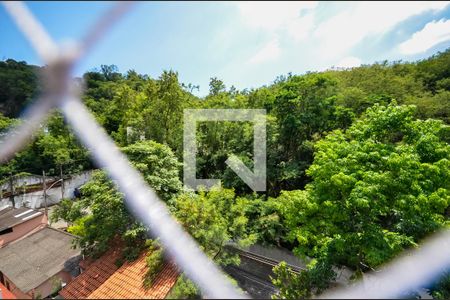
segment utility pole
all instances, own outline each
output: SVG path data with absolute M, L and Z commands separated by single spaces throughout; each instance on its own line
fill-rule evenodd
M 63 171 L 62 164 L 60 164 L 60 172 L 61 188 L 61 199 L 65 198 L 64 197 L 64 186 Z
M 23 185 L 23 193 L 22 202 L 21 206 L 24 206 L 25 204 L 26 188 L 27 184 L 26 186 L 26 182 L 24 182 Z
M 44 169 L 43 171 L 43 194 L 44 198 L 45 212 L 45 216 L 48 217 L 47 201 L 46 184 L 46 177 Z
M 12 173 L 10 173 L 9 183 L 10 189 L 10 200 L 12 204 L 13 209 L 15 209 L 15 205 L 14 192 L 15 194 L 14 187 L 14 182 Z

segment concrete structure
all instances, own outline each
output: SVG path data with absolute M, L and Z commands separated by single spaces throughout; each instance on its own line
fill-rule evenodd
M 38 185 L 42 186 L 43 180 L 43 176 L 39 175 L 26 175 L 28 176 L 13 177 L 13 180 L 15 188 L 18 189 L 23 186 Z M 9 180 L 0 185 L 0 189 L 2 193 L 6 193 L 10 191 L 10 185 Z M 59 179 L 56 177 L 50 177 L 50 176 L 46 179 L 53 181 Z
M 18 194 L 14 196 L 15 206 L 16 208 L 25 207 L 36 209 L 45 207 L 44 195 L 42 190 L 38 190 L 38 191 L 22 194 Z M 79 174 L 74 175 L 69 178 L 64 179 L 64 198 L 73 198 L 74 189 L 84 184 L 91 179 L 92 171 L 86 171 Z M 47 205 L 50 206 L 57 204 L 61 201 L 61 188 L 59 183 L 52 188 L 47 190 Z M 4 208 L 12 206 L 12 204 L 8 196 L 3 198 L 4 199 L 0 199 L 0 210 Z M 52 182 L 54 182 L 59 179 L 54 177 L 50 177 L 46 180 L 48 188 Z M 16 191 L 20 193 L 20 188 Z M 40 177 L 36 176 L 36 180 Z M 42 184 L 42 181 L 39 183 Z M 9 188 L 5 189 L 8 190 Z
M 44 213 L 32 209 L 24 208 L 15 209 L 7 208 L 0 211 L 0 248 L 4 247 L 4 246 L 40 229 L 46 225 L 48 221 Z
M 79 269 L 78 264 L 81 258 L 80 250 L 72 247 L 75 237 L 71 234 L 48 227 L 45 227 L 16 241 L 12 242 L 0 249 L 0 282 L 6 286 L 9 286 L 11 292 L 21 299 L 44 298 L 58 291 L 60 287 L 68 283 L 79 274 Z

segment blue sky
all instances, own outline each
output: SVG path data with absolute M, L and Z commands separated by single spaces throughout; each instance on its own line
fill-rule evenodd
M 357 2 L 192 2 L 137 2 L 126 16 L 113 26 L 90 53 L 77 67 L 75 76 L 104 64 L 116 64 L 121 72 L 131 69 L 157 78 L 164 69 L 178 70 L 181 82 L 201 85 L 199 95 L 207 94 L 209 77 L 219 77 L 229 88 L 232 84 L 239 89 L 257 87 L 269 84 L 279 75 L 289 73 L 299 74 L 309 71 L 320 71 L 334 66 L 349 67 L 384 60 L 415 60 L 427 57 L 450 46 L 450 2 L 383 2 L 379 3 Z M 80 39 L 101 14 L 108 10 L 113 3 L 109 2 L 27 2 L 28 6 L 56 41 L 63 42 L 73 39 Z M 0 6 L 0 59 L 12 58 L 39 65 L 43 64 L 7 14 L 4 8 Z

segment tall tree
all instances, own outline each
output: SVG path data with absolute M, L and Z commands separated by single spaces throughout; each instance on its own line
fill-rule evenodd
M 312 279 L 318 274 L 321 280 L 330 280 L 329 273 L 333 265 L 345 265 L 355 270 L 357 274 L 377 267 L 392 258 L 406 248 L 415 246 L 423 237 L 449 223 L 449 216 L 445 214 L 450 204 L 450 145 L 443 140 L 449 129 L 442 121 L 432 120 L 414 120 L 415 106 L 398 106 L 394 103 L 388 106 L 375 105 L 367 110 L 365 114 L 346 131 L 336 130 L 317 143 L 314 162 L 307 172 L 313 179 L 304 192 L 284 192 L 279 198 L 288 231 L 288 237 L 298 243 L 295 252 L 300 255 L 315 258 L 310 267 Z M 289 289 L 298 289 L 303 287 L 287 287 L 281 284 L 282 292 L 289 294 Z M 326 286 L 319 280 L 308 288 Z M 283 275 L 284 270 L 280 267 L 278 275 Z
M 53 221 L 63 219 L 73 224 L 68 230 L 79 237 L 77 241 L 78 245 L 88 254 L 98 254 L 107 250 L 112 240 L 118 237 L 125 241 L 131 248 L 141 246 L 145 241 L 147 229 L 131 215 L 124 203 L 124 197 L 117 189 L 115 184 L 101 171 L 97 171 L 91 180 L 81 188 L 82 199 L 78 201 L 66 200 L 61 202 L 52 217 Z M 169 202 L 177 196 L 181 188 L 181 183 L 178 178 L 179 164 L 172 152 L 168 147 L 152 141 L 146 141 L 131 145 L 122 149 L 136 168 L 140 171 L 149 185 L 153 187 L 162 199 Z
M 312 141 L 316 140 L 325 133 L 333 129 L 349 126 L 353 117 L 351 112 L 335 104 L 337 88 L 337 82 L 330 76 L 319 74 L 309 74 L 305 76 L 292 76 L 286 82 L 282 83 L 275 98 L 274 111 L 278 123 L 279 133 L 278 142 L 280 150 L 278 154 L 276 169 L 278 180 L 278 189 L 302 188 L 307 181 L 305 171 L 311 163 L 313 154 Z

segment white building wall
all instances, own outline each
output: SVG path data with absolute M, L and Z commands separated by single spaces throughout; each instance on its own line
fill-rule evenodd
M 33 209 L 42 208 L 45 206 L 43 194 L 42 190 L 34 192 L 25 194 L 17 195 L 14 197 L 15 201 L 15 206 L 18 208 L 23 206 L 33 208 Z M 73 192 L 75 188 L 82 185 L 91 179 L 92 175 L 92 169 L 79 174 L 74 175 L 69 179 L 64 180 L 64 198 L 73 198 L 74 196 Z M 57 204 L 61 201 L 61 186 L 58 186 L 47 190 L 47 205 L 50 206 Z M 0 210 L 12 205 L 8 197 L 0 199 Z M 59 179 L 51 177 L 52 182 Z M 28 182 L 25 178 L 22 182 Z M 40 182 L 42 185 L 42 178 Z

